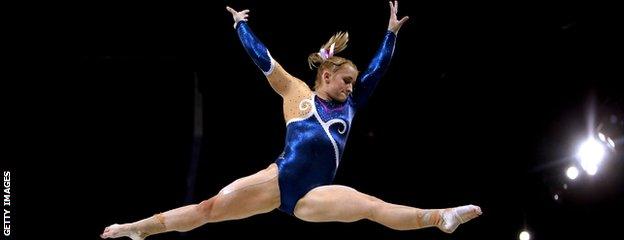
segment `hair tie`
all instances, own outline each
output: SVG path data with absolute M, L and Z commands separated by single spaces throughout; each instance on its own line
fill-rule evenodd
M 332 43 L 329 49 L 321 48 L 318 53 L 320 57 L 324 60 L 326 60 L 332 57 L 334 53 L 335 43 Z

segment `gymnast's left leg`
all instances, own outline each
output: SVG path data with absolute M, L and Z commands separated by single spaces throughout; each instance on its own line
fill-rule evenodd
M 452 233 L 461 224 L 481 215 L 481 210 L 478 206 L 468 205 L 453 208 L 441 209 L 421 209 L 388 203 L 376 198 L 362 193 L 352 188 L 338 185 L 329 185 L 315 188 L 306 194 L 303 198 L 298 201 L 294 212 L 295 216 L 305 221 L 316 222 L 326 222 L 330 221 L 347 222 L 353 222 L 363 219 L 367 219 L 397 230 L 410 230 L 430 227 L 434 226 L 447 233 Z

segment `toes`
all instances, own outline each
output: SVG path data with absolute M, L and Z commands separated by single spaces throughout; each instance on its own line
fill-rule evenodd
M 112 237 L 113 233 L 112 231 L 106 231 L 100 235 L 102 236 L 100 237 L 104 238 L 108 238 Z
M 99 236 L 102 238 L 110 238 L 114 237 L 114 236 L 116 232 L 116 223 L 105 228 L 103 233 Z
M 482 211 L 480 207 L 475 205 L 470 205 L 473 210 L 473 211 L 477 216 L 482 214 Z
M 459 207 L 453 209 L 460 223 L 464 223 L 472 219 L 477 217 L 481 214 L 480 212 L 480 208 L 476 206 L 472 205 L 467 205 Z

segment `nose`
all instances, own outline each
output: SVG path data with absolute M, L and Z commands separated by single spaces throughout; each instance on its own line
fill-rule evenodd
M 352 84 L 348 84 L 347 89 L 346 90 L 347 94 L 351 94 L 353 87 L 353 85 Z

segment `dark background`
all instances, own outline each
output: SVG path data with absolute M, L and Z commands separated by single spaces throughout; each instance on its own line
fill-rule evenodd
M 315 72 L 307 69 L 307 55 L 314 52 L 338 30 L 349 31 L 351 42 L 343 54 L 364 70 L 381 41 L 389 20 L 387 1 L 349 1 L 218 1 L 208 4 L 158 4 L 134 5 L 104 2 L 39 9 L 14 21 L 34 20 L 23 27 L 11 26 L 17 32 L 10 38 L 21 44 L 7 47 L 16 54 L 7 68 L 16 75 L 6 78 L 7 128 L 7 155 L 2 161 L 2 170 L 12 170 L 13 238 L 56 237 L 75 239 L 96 239 L 106 225 L 133 221 L 187 204 L 189 190 L 192 204 L 210 197 L 230 182 L 268 166 L 282 150 L 285 131 L 280 100 L 240 45 L 225 4 L 239 10 L 250 8 L 249 26 L 270 50 L 273 57 L 293 75 L 312 83 Z M 350 186 L 389 202 L 424 208 L 442 208 L 467 204 L 481 205 L 483 216 L 463 225 L 451 236 L 432 228 L 402 233 L 365 220 L 355 223 L 307 223 L 277 211 L 239 221 L 210 224 L 184 234 L 168 233 L 150 239 L 203 239 L 252 237 L 286 239 L 297 237 L 400 239 L 517 239 L 521 229 L 530 229 L 533 239 L 597 239 L 618 235 L 624 207 L 623 158 L 621 153 L 610 154 L 596 176 L 581 175 L 574 182 L 565 179 L 564 169 L 573 163 L 576 145 L 599 123 L 622 146 L 624 107 L 621 66 L 621 24 L 612 6 L 566 1 L 551 2 L 459 3 L 444 1 L 432 3 L 400 1 L 399 15 L 412 17 L 400 30 L 391 66 L 365 110 L 358 112 L 335 183 Z M 193 147 L 195 78 L 203 100 L 203 130 L 194 185 L 187 187 Z

